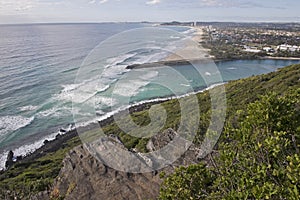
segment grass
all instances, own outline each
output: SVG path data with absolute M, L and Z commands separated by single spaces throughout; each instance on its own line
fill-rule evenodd
M 3 173 L 0 177 L 0 199 L 6 199 L 6 191 L 10 191 L 11 196 L 15 196 L 19 199 L 29 199 L 31 195 L 33 195 L 39 192 L 47 189 L 53 182 L 55 178 L 58 174 L 62 166 L 62 161 L 65 156 L 71 149 L 80 144 L 80 140 L 77 136 L 62 145 L 63 147 L 57 151 L 46 155 L 36 160 L 24 162 L 17 163 L 11 168 Z
M 66 154 L 73 148 L 81 143 L 80 138 L 76 137 L 66 142 L 58 151 L 46 155 L 36 160 L 16 164 L 11 168 L 0 175 L 0 199 L 4 199 L 9 196 L 16 196 L 20 199 L 28 199 L 33 195 L 48 188 L 57 176 L 62 166 L 62 161 Z M 300 87 L 300 65 L 294 65 L 280 69 L 278 71 L 267 74 L 229 82 L 226 86 L 227 106 L 227 120 L 234 121 L 234 114 L 238 110 L 245 110 L 248 104 L 258 99 L 260 95 L 266 94 L 267 92 L 274 91 L 280 94 L 284 93 L 288 90 L 296 89 Z M 146 145 L 148 141 L 147 137 L 142 138 L 134 137 L 125 133 L 115 122 L 103 127 L 104 133 L 118 135 L 124 144 L 128 149 L 135 148 L 142 152 L 147 152 Z M 195 140 L 196 143 L 201 141 L 201 136 L 205 133 L 209 123 L 210 117 L 210 98 L 208 91 L 197 94 L 201 116 L 200 117 L 200 123 Z M 181 118 L 180 106 L 178 100 L 171 100 L 161 104 L 165 109 L 167 116 L 166 122 L 157 133 L 161 132 L 168 128 L 178 129 Z M 133 121 L 140 126 L 147 126 L 151 123 L 149 110 L 136 112 L 131 115 Z M 92 139 L 100 133 L 94 130 L 89 133 L 89 139 Z M 185 97 L 184 101 L 189 102 L 189 97 Z M 141 131 L 139 132 L 148 137 L 148 133 L 144 133 Z M 159 123 L 159 118 L 153 123 Z M 127 115 L 125 122 L 130 119 Z M 160 111 L 153 109 L 154 113 Z M 70 191 L 75 186 L 70 186 Z M 192 113 L 193 109 L 188 111 Z M 10 190 L 10 194 L 6 193 Z

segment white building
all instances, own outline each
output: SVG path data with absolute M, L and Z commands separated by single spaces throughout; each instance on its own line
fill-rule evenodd
M 292 51 L 290 52 L 299 51 L 300 50 L 300 46 L 298 46 L 294 45 L 294 46 L 286 44 L 282 44 L 282 45 L 277 46 L 277 50 L 284 51 Z
M 250 47 L 246 45 L 243 47 L 245 48 L 244 50 L 245 52 L 258 53 L 262 51 L 256 48 L 258 47 Z

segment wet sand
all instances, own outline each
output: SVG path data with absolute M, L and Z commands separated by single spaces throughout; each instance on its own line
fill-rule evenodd
M 169 61 L 188 60 L 210 59 L 215 58 L 209 54 L 209 50 L 202 47 L 200 43 L 203 42 L 204 31 L 204 27 L 194 27 L 192 28 L 196 31 L 195 32 L 192 38 L 188 39 L 185 40 L 183 45 L 184 47 L 180 49 L 175 50 L 172 54 L 169 55 L 164 59 L 161 61 Z

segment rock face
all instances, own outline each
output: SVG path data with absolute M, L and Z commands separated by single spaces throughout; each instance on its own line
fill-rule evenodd
M 167 129 L 161 134 L 156 135 L 151 138 L 147 144 L 147 149 L 152 152 L 158 150 L 162 148 L 171 142 L 177 134 L 173 129 Z
M 143 174 L 131 174 L 117 171 L 104 165 L 90 155 L 88 151 L 83 148 L 83 146 L 79 146 L 74 149 L 68 154 L 64 160 L 64 165 L 57 179 L 51 192 L 51 197 L 56 197 L 60 196 L 66 199 L 78 199 L 82 200 L 103 199 L 107 200 L 110 199 L 152 199 L 156 198 L 159 192 L 159 186 L 161 182 L 158 174 L 149 173 Z
M 64 197 L 65 199 L 96 200 L 114 200 L 127 199 L 132 200 L 141 199 L 157 199 L 162 181 L 159 177 L 159 173 L 163 170 L 167 174 L 171 173 L 176 166 L 185 165 L 189 165 L 197 162 L 196 156 L 197 152 L 195 147 L 191 146 L 189 150 L 179 159 L 171 165 L 161 170 L 150 173 L 131 173 L 121 172 L 106 166 L 95 158 L 82 146 L 78 146 L 68 153 L 63 162 L 63 167 L 52 188 L 48 193 L 48 197 L 46 198 L 45 193 L 41 193 L 37 199 L 45 199 L 50 197 L 55 198 Z M 170 142 L 176 137 L 177 133 L 171 129 L 167 129 L 166 131 L 153 137 L 149 142 L 147 146 L 153 151 L 161 148 Z

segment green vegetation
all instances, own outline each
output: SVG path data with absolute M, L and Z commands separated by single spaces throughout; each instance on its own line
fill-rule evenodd
M 172 199 L 176 194 L 176 199 L 198 199 L 209 197 L 218 199 L 222 197 L 226 199 L 245 197 L 254 198 L 271 198 L 275 195 L 283 195 L 296 196 L 299 189 L 299 155 L 298 151 L 299 131 L 299 105 L 300 71 L 300 65 L 293 65 L 268 74 L 230 82 L 226 85 L 227 105 L 227 118 L 226 125 L 215 154 L 210 156 L 211 162 L 194 165 L 186 168 L 182 167 L 176 170 L 174 174 L 165 179 L 160 195 L 162 199 Z M 58 174 L 62 165 L 62 161 L 68 151 L 74 147 L 80 144 L 80 139 L 76 137 L 64 144 L 58 151 L 44 156 L 34 161 L 22 162 L 16 164 L 11 168 L 0 175 L 0 199 L 16 196 L 21 199 L 29 199 L 33 195 L 48 188 Z M 147 151 L 145 147 L 148 138 L 136 138 L 126 134 L 114 122 L 102 128 L 105 133 L 118 135 L 127 148 L 135 148 L 142 152 Z M 200 106 L 201 118 L 195 143 L 201 143 L 203 134 L 206 132 L 210 118 L 210 97 L 208 91 L 197 95 Z M 168 118 L 159 133 L 168 128 L 178 129 L 181 116 L 178 100 L 171 100 L 160 104 L 165 108 Z M 146 110 L 133 113 L 132 118 L 137 124 L 145 126 L 151 123 L 148 110 L 150 106 L 146 106 Z M 75 186 L 70 184 L 68 192 L 71 192 Z M 272 91 L 277 93 L 268 93 Z
M 295 82 L 286 85 L 274 86 L 276 93 L 267 93 L 253 103 L 248 104 L 246 110 L 237 110 L 235 115 L 231 115 L 227 123 L 217 149 L 213 156 L 209 155 L 209 162 L 202 162 L 197 165 L 176 169 L 175 173 L 166 178 L 161 188 L 160 199 L 300 199 L 300 157 L 299 153 L 300 143 L 300 94 L 299 83 L 299 66 L 293 66 L 298 69 L 297 76 L 290 74 L 290 78 L 294 78 L 298 77 Z M 275 75 L 272 79 L 268 79 L 267 85 L 280 79 L 279 73 L 272 73 Z M 289 72 L 286 69 L 281 70 L 281 76 Z M 273 74 L 269 74 L 259 78 L 265 79 Z M 236 107 L 242 108 L 244 104 L 242 104 Z M 247 92 L 248 98 L 252 95 Z M 258 77 L 253 77 L 249 79 L 255 79 Z M 240 80 L 245 83 L 248 81 Z
M 299 199 L 300 189 L 300 161 L 299 157 L 300 139 L 300 65 L 294 65 L 269 74 L 231 82 L 227 86 L 228 110 L 226 125 L 217 147 L 213 154 L 209 155 L 207 162 L 203 161 L 197 165 L 176 169 L 175 173 L 164 179 L 164 182 L 161 188 L 160 199 Z
M 0 199 L 9 199 L 15 197 L 18 199 L 30 199 L 31 196 L 41 191 L 47 190 L 52 183 L 53 183 L 54 179 L 58 174 L 62 166 L 62 161 L 65 156 L 71 149 L 80 144 L 80 141 L 78 137 L 76 137 L 61 145 L 62 147 L 57 151 L 46 155 L 36 160 L 17 163 L 11 168 L 0 175 Z
M 258 59 L 268 55 L 264 52 L 260 52 L 258 53 L 248 52 L 244 51 L 240 46 L 234 46 L 234 45 L 221 42 L 207 43 L 203 43 L 205 42 L 201 43 L 202 46 L 207 49 L 211 49 L 209 53 L 215 57 L 217 59 L 223 60 L 244 59 Z
M 174 173 L 165 179 L 161 189 L 160 195 L 160 199 L 200 199 L 204 197 L 211 192 L 210 186 L 215 178 L 212 173 L 209 172 L 205 165 L 201 164 L 193 165 L 186 167 L 182 167 L 175 169 Z M 165 178 L 164 175 L 161 175 L 161 178 Z

